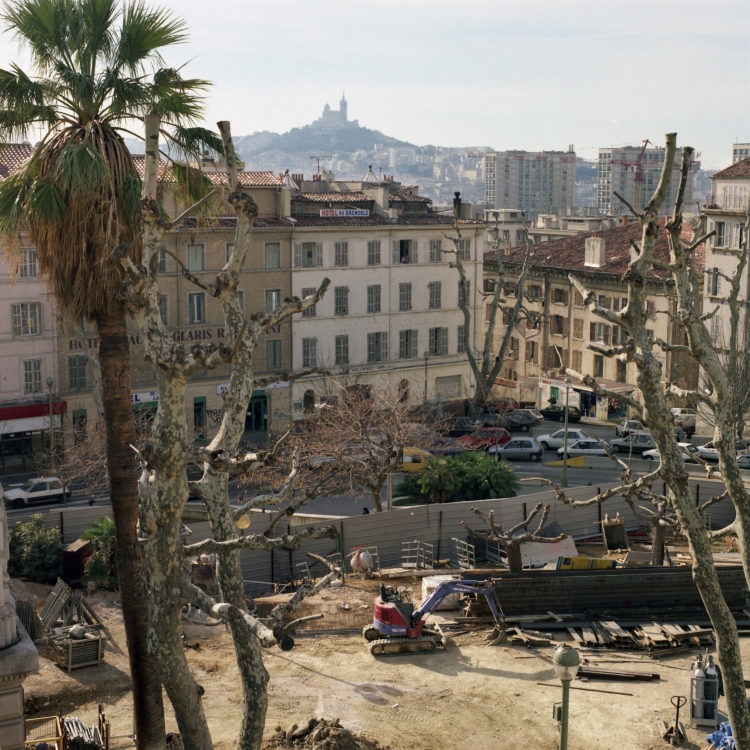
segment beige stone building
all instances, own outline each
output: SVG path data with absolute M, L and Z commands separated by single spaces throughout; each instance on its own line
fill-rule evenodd
M 641 226 L 637 223 L 627 223 L 611 229 L 571 236 L 533 245 L 532 265 L 525 286 L 527 316 L 517 322 L 496 390 L 498 394 L 543 407 L 553 398 L 560 402 L 565 399 L 562 366 L 596 377 L 612 393 L 637 395 L 635 365 L 603 356 L 586 348 L 589 342 L 605 347 L 625 342 L 623 330 L 596 317 L 583 305 L 583 299 L 567 277 L 572 274 L 596 295 L 598 303 L 616 312 L 627 304 L 627 289 L 622 277 L 631 259 L 630 241 L 640 242 Z M 682 335 L 669 314 L 674 308 L 673 285 L 666 271 L 655 270 L 647 279 L 650 334 L 669 343 L 676 343 Z M 580 407 L 584 414 L 605 418 L 625 414 L 624 406 L 617 398 L 601 399 L 579 380 L 574 379 L 569 392 L 570 403 Z M 515 301 L 516 283 L 525 252 L 523 248 L 514 248 L 501 258 L 506 270 L 504 297 L 510 307 Z M 695 384 L 695 369 L 686 366 L 683 356 L 668 352 L 663 354 L 665 378 L 686 385 Z M 496 273 L 493 253 L 485 255 L 485 280 L 490 288 Z M 666 235 L 661 232 L 656 251 L 657 258 L 667 259 Z M 498 345 L 505 328 L 500 325 L 495 335 Z

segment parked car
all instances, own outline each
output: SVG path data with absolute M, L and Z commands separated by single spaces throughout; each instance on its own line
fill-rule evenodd
M 32 478 L 19 485 L 9 485 L 9 488 L 4 490 L 4 497 L 7 506 L 13 508 L 32 505 L 37 503 L 67 501 L 70 496 L 70 492 L 60 479 L 56 477 L 38 477 Z
M 750 454 L 741 454 L 737 459 L 739 468 L 742 469 L 750 469 Z
M 623 437 L 633 432 L 644 431 L 644 423 L 640 420 L 624 420 L 624 421 L 616 425 L 615 432 L 618 437 Z
M 510 430 L 517 430 L 523 432 L 527 432 L 537 424 L 536 420 L 528 413 L 516 410 L 506 414 L 500 424 Z
M 548 449 L 552 448 L 556 449 L 562 447 L 564 442 L 565 430 L 561 429 L 553 433 L 536 436 L 543 449 Z M 577 440 L 586 439 L 591 439 L 593 438 L 584 431 L 576 428 L 568 429 L 568 444 Z
M 692 443 L 684 442 L 679 442 L 678 445 L 684 461 L 696 463 L 696 457 L 698 454 L 698 449 Z M 643 458 L 649 460 L 660 460 L 659 450 L 656 448 L 645 451 L 642 455 Z
M 565 417 L 565 407 L 557 404 L 551 404 L 548 406 L 540 409 L 540 413 L 547 419 L 560 421 L 564 421 Z M 581 413 L 577 406 L 570 405 L 567 407 L 568 413 L 568 422 L 579 422 L 581 417 Z
M 528 415 L 533 418 L 536 424 L 540 424 L 544 419 L 543 415 L 537 409 L 531 408 L 519 408 L 510 413 L 517 414 L 524 414 Z
M 477 426 L 505 426 L 504 421 L 505 417 L 503 415 L 496 413 L 484 413 L 479 416 L 476 422 Z
M 525 437 L 521 438 L 513 438 L 508 442 L 503 445 L 497 445 L 491 446 L 487 449 L 488 454 L 494 455 L 496 459 L 517 460 L 527 460 L 536 461 L 541 459 L 543 453 L 543 449 L 537 440 L 532 437 Z
M 697 415 L 696 411 L 688 408 L 679 408 L 675 407 L 670 409 L 675 425 L 682 428 L 688 436 L 692 436 L 695 432 Z
M 607 455 L 608 442 L 604 441 L 600 441 L 592 439 L 582 439 L 568 442 L 567 451 L 568 456 L 592 455 L 605 456 Z M 563 458 L 565 454 L 565 447 L 560 447 L 556 452 Z
M 701 458 L 707 461 L 711 461 L 718 462 L 718 452 L 714 445 L 712 440 L 710 442 L 698 447 L 698 453 Z M 738 455 L 743 455 L 748 453 L 748 449 L 750 445 L 749 441 L 739 440 L 735 442 L 735 448 Z
M 458 454 L 464 452 L 466 449 L 464 445 L 454 438 L 439 436 L 426 443 L 432 456 L 446 456 Z
M 486 450 L 493 445 L 501 445 L 507 443 L 511 438 L 510 434 L 505 428 L 499 427 L 484 427 L 476 431 L 470 435 L 464 435 L 457 440 L 469 448 L 476 450 Z
M 428 461 L 434 457 L 432 453 L 426 450 L 414 447 L 404 447 L 402 463 L 398 471 L 409 473 L 422 471 Z
M 611 444 L 612 448 L 615 452 L 636 453 L 642 453 L 648 450 L 654 449 L 656 445 L 651 435 L 648 432 L 642 431 L 631 433 L 625 437 L 614 439 Z
M 470 434 L 477 429 L 477 421 L 467 417 L 458 417 L 448 422 L 445 432 L 450 437 L 459 437 Z

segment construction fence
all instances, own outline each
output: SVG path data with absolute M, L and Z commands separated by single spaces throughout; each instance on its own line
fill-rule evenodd
M 619 494 L 604 503 L 575 507 L 557 502 L 550 488 L 536 493 L 509 498 L 395 508 L 391 512 L 344 517 L 295 516 L 295 525 L 278 528 L 283 533 L 311 526 L 334 525 L 341 539 L 307 540 L 298 551 L 242 551 L 241 556 L 242 570 L 248 595 L 256 596 L 278 589 L 292 579 L 298 579 L 306 564 L 312 565 L 307 552 L 330 558 L 342 551 L 348 557 L 353 547 L 362 546 L 377 552 L 377 563 L 380 568 L 401 566 L 408 550 L 408 560 L 413 555 L 416 541 L 421 542 L 435 561 L 448 560 L 451 565 L 458 565 L 457 555 L 462 554 L 460 542 L 467 542 L 467 532 L 461 525 L 462 520 L 472 529 L 486 528 L 470 509 L 476 506 L 484 515 L 494 509 L 496 524 L 508 528 L 522 522 L 539 502 L 551 504 L 548 524 L 554 523 L 576 540 L 601 539 L 601 520 L 608 515 L 611 519 L 618 513 L 623 517 L 628 532 L 644 528 L 643 522 L 634 516 L 630 508 Z M 64 508 L 44 514 L 46 525 L 58 528 L 65 545 L 79 538 L 89 525 L 104 516 L 112 517 L 109 506 L 87 507 Z M 734 509 L 728 498 L 709 506 L 705 513 L 706 526 L 722 528 L 734 519 Z M 189 521 L 191 533 L 185 541 L 192 543 L 211 536 L 210 524 L 206 521 Z M 700 504 L 723 489 L 718 483 L 702 483 L 696 494 L 696 502 Z M 593 497 L 603 487 L 572 487 L 567 494 L 573 500 L 583 500 Z M 262 512 L 251 514 L 251 526 L 243 534 L 262 533 L 268 523 Z M 30 518 L 30 514 L 9 518 L 9 525 Z

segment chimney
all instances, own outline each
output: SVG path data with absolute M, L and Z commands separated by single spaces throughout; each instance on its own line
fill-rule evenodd
M 585 241 L 585 266 L 598 268 L 604 266 L 606 263 L 605 240 L 600 237 L 588 237 Z
M 461 203 L 460 192 L 454 192 L 453 207 L 453 211 L 454 219 L 458 219 L 461 218 Z

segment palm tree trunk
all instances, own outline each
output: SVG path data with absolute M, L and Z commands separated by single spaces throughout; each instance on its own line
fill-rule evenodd
M 130 354 L 123 306 L 111 305 L 111 311 L 98 321 L 102 396 L 105 421 L 111 505 L 115 522 L 117 567 L 124 625 L 130 663 L 134 708 L 134 721 L 138 750 L 163 750 L 165 746 L 165 729 L 161 683 L 148 655 L 147 642 L 148 618 L 148 584 L 142 549 L 137 538 L 138 504 L 137 465 L 133 449 L 136 439 L 131 403 Z

